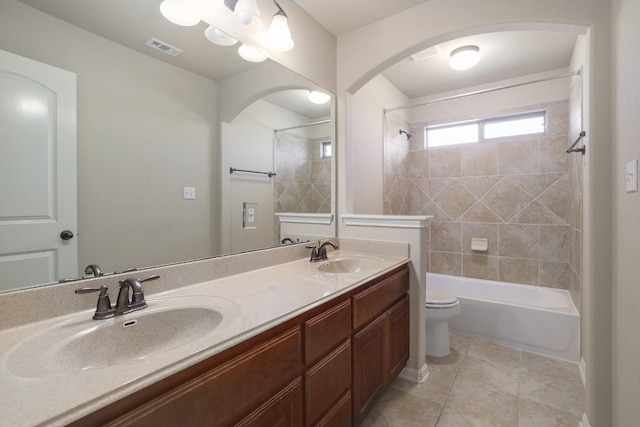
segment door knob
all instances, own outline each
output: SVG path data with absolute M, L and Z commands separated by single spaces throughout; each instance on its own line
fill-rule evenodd
M 69 240 L 73 238 L 74 236 L 73 232 L 69 230 L 65 230 L 60 233 L 60 238 L 64 240 Z

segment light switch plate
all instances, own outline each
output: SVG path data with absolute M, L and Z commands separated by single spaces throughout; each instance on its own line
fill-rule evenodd
M 626 193 L 638 192 L 638 161 L 637 159 L 629 161 L 626 166 Z
M 186 200 L 194 200 L 195 198 L 195 187 L 184 187 L 183 192 L 183 199 Z

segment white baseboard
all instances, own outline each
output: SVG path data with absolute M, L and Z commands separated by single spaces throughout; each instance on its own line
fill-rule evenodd
M 426 363 L 418 370 L 407 367 L 403 368 L 403 369 L 398 376 L 403 379 L 416 383 L 420 383 L 424 382 L 427 378 L 429 373 L 427 364 Z

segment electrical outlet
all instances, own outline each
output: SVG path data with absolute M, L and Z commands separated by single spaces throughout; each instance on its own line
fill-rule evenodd
M 256 229 L 257 227 L 256 225 L 257 203 L 243 202 L 243 229 Z

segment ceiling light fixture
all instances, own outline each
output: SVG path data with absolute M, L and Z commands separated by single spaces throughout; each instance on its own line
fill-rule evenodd
M 471 68 L 478 64 L 480 58 L 479 47 L 474 45 L 466 45 L 468 46 L 463 46 L 452 51 L 450 55 L 449 65 L 452 69 L 457 70 L 466 70 Z
M 310 101 L 316 104 L 323 104 L 329 101 L 330 99 L 330 95 L 320 91 L 309 91 L 308 98 Z
M 197 25 L 200 21 L 200 19 L 180 4 L 177 3 L 171 0 L 164 0 L 160 5 L 160 10 L 163 16 L 172 23 L 182 26 L 192 26 Z

